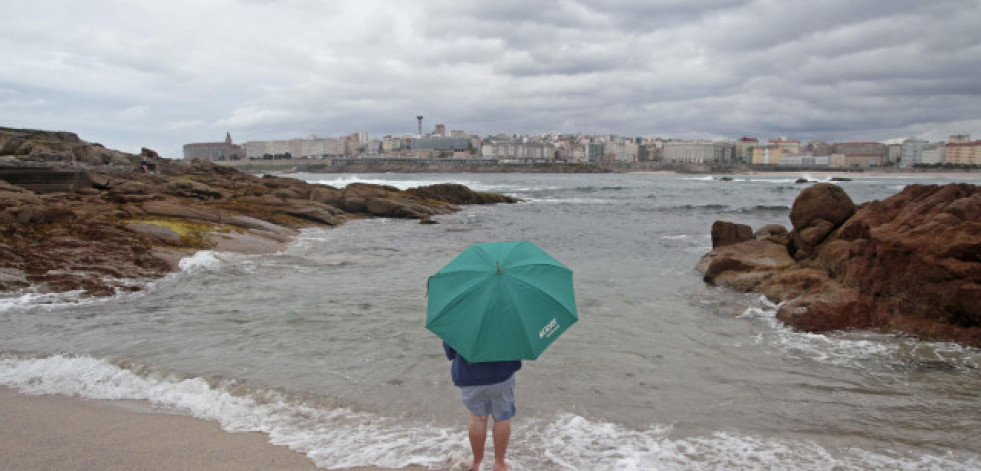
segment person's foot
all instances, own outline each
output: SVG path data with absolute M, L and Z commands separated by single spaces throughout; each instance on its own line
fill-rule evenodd
M 505 463 L 495 463 L 495 465 L 493 469 L 493 471 L 507 471 L 511 468 Z

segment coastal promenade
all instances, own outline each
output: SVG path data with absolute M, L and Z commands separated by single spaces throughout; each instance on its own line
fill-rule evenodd
M 241 171 L 253 173 L 266 171 L 271 172 L 349 173 L 492 173 L 496 172 L 517 173 L 605 173 L 613 171 L 610 167 L 591 163 L 529 162 L 502 161 L 494 159 L 425 159 L 403 158 L 328 158 L 322 159 L 241 160 L 237 161 L 214 161 L 215 164 L 235 168 Z
M 316 173 L 639 173 L 650 172 L 712 174 L 780 174 L 788 173 L 831 174 L 897 175 L 961 174 L 970 175 L 981 175 L 981 169 L 909 168 L 901 167 L 845 168 L 777 166 L 769 165 L 709 165 L 663 164 L 656 162 L 522 162 L 491 159 L 426 159 L 404 158 L 328 158 L 321 159 L 240 160 L 230 161 L 213 161 L 217 165 L 234 168 L 247 173 L 291 173 L 295 172 Z

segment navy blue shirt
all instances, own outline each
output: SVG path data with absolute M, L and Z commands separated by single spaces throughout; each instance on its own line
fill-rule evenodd
M 452 360 L 451 375 L 455 386 L 473 386 L 494 384 L 508 380 L 522 365 L 521 361 L 503 361 L 470 363 L 443 341 L 443 346 L 447 359 Z

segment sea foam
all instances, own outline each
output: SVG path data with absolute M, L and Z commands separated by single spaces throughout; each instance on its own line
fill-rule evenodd
M 347 174 L 331 179 L 322 179 L 308 180 L 310 183 L 328 185 L 341 188 L 353 183 L 360 183 L 391 186 L 403 190 L 416 187 L 426 186 L 448 182 L 445 180 L 409 180 L 391 179 L 375 177 L 362 177 L 355 174 Z M 475 182 L 467 181 L 454 182 L 473 188 Z
M 981 365 L 981 350 L 946 342 L 929 342 L 903 336 L 863 331 L 845 332 L 811 333 L 794 330 L 775 317 L 782 303 L 774 303 L 761 295 L 756 304 L 747 307 L 738 317 L 763 323 L 766 327 L 754 340 L 759 344 L 775 348 L 787 357 L 805 359 L 831 365 L 865 370 L 868 362 L 887 364 L 904 363 L 910 364 L 935 363 L 952 369 L 977 370 Z
M 182 271 L 189 272 L 193 272 L 203 270 L 214 270 L 220 268 L 221 261 L 216 252 L 208 250 L 203 250 L 197 252 L 190 256 L 182 258 L 179 262 L 179 267 Z
M 397 468 L 412 465 L 441 469 L 464 466 L 469 453 L 464 424 L 454 428 L 354 411 L 341 407 L 321 407 L 276 391 L 244 391 L 236 382 L 207 380 L 199 377 L 185 378 L 140 367 L 128 367 L 88 356 L 56 355 L 43 358 L 26 358 L 5 354 L 0 356 L 0 384 L 33 395 L 54 394 L 93 399 L 122 399 L 146 401 L 164 409 L 218 422 L 225 431 L 236 432 L 258 431 L 268 434 L 271 443 L 287 446 L 310 457 L 321 468 L 372 466 Z M 960 470 L 977 469 L 981 462 L 977 456 L 906 455 L 853 449 L 833 451 L 806 440 L 755 437 L 731 431 L 717 431 L 703 436 L 675 437 L 671 426 L 655 425 L 645 430 L 634 430 L 612 423 L 592 421 L 577 415 L 563 413 L 551 418 L 523 418 L 514 422 L 513 443 L 508 453 L 514 470 L 588 470 L 605 471 L 708 469 L 824 469 L 857 470 L 870 468 Z
M 219 423 L 224 430 L 231 432 L 262 432 L 268 434 L 272 443 L 284 445 L 310 456 L 318 465 L 331 468 L 371 465 L 389 467 L 444 463 L 452 448 L 461 449 L 464 445 L 464 437 L 452 430 L 421 424 L 406 424 L 396 420 L 342 408 L 323 409 L 290 400 L 280 392 L 259 391 L 248 394 L 232 393 L 239 388 L 232 382 L 214 383 L 203 378 L 181 378 L 175 375 L 155 373 L 140 374 L 104 360 L 85 356 L 57 355 L 44 358 L 19 358 L 5 354 L 0 359 L 0 384 L 31 395 L 60 395 L 99 400 L 142 400 L 164 409 Z
M 86 290 L 74 290 L 62 292 L 46 293 L 39 293 L 28 289 L 18 292 L 0 293 L 0 313 L 15 309 L 21 309 L 38 307 L 53 308 L 83 304 L 100 303 L 106 303 L 123 298 L 140 295 L 142 288 L 153 289 L 163 283 L 169 282 L 183 274 L 192 274 L 208 271 L 215 271 L 220 269 L 225 259 L 240 259 L 246 256 L 235 254 L 214 252 L 209 250 L 203 250 L 182 259 L 178 263 L 181 272 L 168 274 L 160 279 L 104 278 L 117 287 L 115 296 L 90 296 Z

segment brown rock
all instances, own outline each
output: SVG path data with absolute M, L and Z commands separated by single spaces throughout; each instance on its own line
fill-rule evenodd
M 955 208 L 956 213 L 968 216 L 981 209 L 981 190 L 975 185 L 955 184 L 942 186 L 912 186 L 877 205 L 864 206 L 853 218 L 856 224 L 869 227 L 868 238 L 854 240 L 849 247 L 849 260 L 837 264 L 839 276 L 859 286 L 864 294 L 891 299 L 897 311 L 930 320 L 960 323 L 966 326 L 981 326 L 976 320 L 981 316 L 981 302 L 966 306 L 959 302 L 952 302 L 963 292 L 972 292 L 981 282 L 981 221 L 962 219 L 944 209 Z
M 8 211 L 15 216 L 18 223 L 24 225 L 47 224 L 48 222 L 43 205 L 32 205 L 28 206 L 24 206 L 10 210 Z
M 519 201 L 518 199 L 504 195 L 489 193 L 475 192 L 463 185 L 446 183 L 408 189 L 406 192 L 422 198 L 440 201 L 453 204 L 482 204 L 505 203 L 514 203 Z
M 4 268 L 0 267 L 0 291 L 11 291 L 27 287 L 30 284 L 25 274 L 20 270 L 13 268 Z M 7 256 L 1 248 L 0 250 L 0 256 Z
M 702 272 L 706 281 L 711 282 L 723 272 L 730 271 L 748 272 L 777 270 L 789 267 L 794 263 L 785 246 L 764 241 L 751 240 L 743 242 L 719 247 L 704 256 L 698 265 L 697 269 Z
M 354 183 L 346 186 L 341 195 L 340 208 L 349 212 L 362 213 L 367 211 L 366 207 L 367 201 L 377 198 L 382 198 L 386 197 L 393 192 L 394 188 L 386 189 L 381 186 L 358 183 Z
M 826 332 L 836 330 L 843 330 L 851 328 L 866 329 L 874 327 L 872 307 L 856 290 L 838 289 L 833 289 L 829 291 L 802 296 L 784 304 L 779 308 L 776 317 L 783 322 L 800 330 L 811 332 Z
M 151 193 L 156 188 L 149 186 L 146 182 L 138 181 L 122 181 L 112 185 L 109 189 L 110 194 L 140 194 L 142 195 Z
M 72 208 L 65 205 L 57 204 L 49 205 L 43 210 L 45 220 L 50 223 L 63 224 L 69 223 L 78 217 Z
M 813 221 L 820 219 L 830 222 L 834 227 L 838 227 L 855 213 L 855 206 L 851 199 L 839 186 L 825 183 L 819 183 L 802 190 L 791 207 L 790 218 L 794 231 L 800 231 L 810 226 Z
M 777 317 L 798 329 L 815 331 L 855 328 L 903 332 L 929 339 L 958 341 L 981 347 L 981 213 L 981 188 L 968 184 L 944 185 L 911 185 L 890 198 L 863 204 L 846 220 L 841 219 L 852 210 L 851 202 L 831 185 L 816 185 L 804 191 L 794 204 L 791 216 L 794 226 L 792 245 L 797 249 L 794 262 L 763 277 L 760 265 L 748 262 L 754 254 L 740 244 L 724 247 L 706 255 L 699 264 L 706 281 L 761 292 L 773 300 L 786 301 Z M 740 253 L 729 253 L 730 247 L 739 248 Z
M 811 268 L 792 266 L 776 272 L 758 287 L 757 291 L 762 293 L 774 302 L 781 302 L 794 299 L 812 293 L 824 293 L 838 289 L 837 283 L 822 270 Z
M 24 204 L 37 204 L 42 201 L 36 194 L 22 187 L 10 184 L 0 179 L 0 207 Z
M 784 226 L 777 224 L 770 224 L 762 227 L 753 234 L 753 239 L 771 242 L 786 246 L 790 241 L 790 234 Z
M 823 241 L 835 228 L 834 224 L 830 221 L 822 219 L 814 219 L 808 226 L 799 231 L 794 232 L 793 239 L 797 247 L 808 251 Z
M 309 195 L 311 200 L 337 207 L 342 200 L 343 191 L 333 187 L 324 185 L 314 188 Z
M 250 254 L 270 253 L 280 251 L 285 247 L 287 240 L 281 240 L 262 231 L 250 231 L 241 233 L 235 232 L 215 234 L 213 238 L 216 244 L 214 250 Z
M 364 210 L 371 214 L 380 216 L 393 217 L 401 210 L 403 214 L 410 213 L 403 202 L 392 198 L 379 197 L 377 198 L 366 199 L 364 202 Z M 417 215 L 421 218 L 421 214 Z
M 712 246 L 715 248 L 747 241 L 754 239 L 752 228 L 748 225 L 729 222 L 720 220 L 713 223 L 711 231 Z
M 410 191 L 403 192 L 394 187 L 356 183 L 349 185 L 343 190 L 340 202 L 341 208 L 348 212 L 369 214 L 374 216 L 421 219 L 436 214 L 443 214 L 458 211 L 460 207 L 438 200 L 427 200 Z
M 181 245 L 181 235 L 166 227 L 154 224 L 142 223 L 129 223 L 124 226 L 128 229 L 142 235 L 147 238 L 150 242 L 176 246 Z
M 273 238 L 283 241 L 287 240 L 296 234 L 294 230 L 253 217 L 238 214 L 234 214 L 229 216 L 223 217 L 222 222 L 228 224 L 252 230 L 261 231 L 269 238 L 269 234 L 274 234 Z
M 277 189 L 272 193 L 275 197 L 283 199 L 305 199 L 308 193 L 296 188 L 281 188 Z
M 178 180 L 167 183 L 165 192 L 173 196 L 205 200 L 212 199 L 220 199 L 225 197 L 224 193 L 205 184 L 192 180 Z
M 158 201 L 148 201 L 142 204 L 141 207 L 147 215 L 199 220 L 211 222 L 220 222 L 221 218 L 220 210 L 217 208 L 196 205 L 192 203 L 174 200 L 162 200 Z
M 284 214 L 317 223 L 329 225 L 338 225 L 341 221 L 338 217 L 325 208 L 310 205 L 308 206 L 293 206 L 280 211 Z
M 177 269 L 177 262 L 189 249 L 214 248 L 255 253 L 279 250 L 295 236 L 297 228 L 318 225 L 334 225 L 364 215 L 417 218 L 424 223 L 432 223 L 431 215 L 458 211 L 459 207 L 438 199 L 429 199 L 388 186 L 354 184 L 343 190 L 281 177 L 259 178 L 203 160 L 172 160 L 160 158 L 153 150 L 145 149 L 138 155 L 109 150 L 68 133 L 0 128 L 0 152 L 6 155 L 0 162 L 11 169 L 4 175 L 35 175 L 39 185 L 51 185 L 52 175 L 79 177 L 71 182 L 84 181 L 84 188 L 46 187 L 42 197 L 18 185 L 0 182 L 0 291 L 30 286 L 40 292 L 84 289 L 91 295 L 112 295 L 119 289 L 133 289 L 126 280 L 160 276 Z M 495 202 L 492 196 L 467 191 L 453 193 L 476 202 Z M 153 160 L 151 172 L 142 172 L 139 163 L 145 159 Z
M 758 292 L 769 283 L 769 280 L 778 272 L 772 271 L 746 271 L 728 270 L 720 273 L 712 280 L 713 284 L 737 291 L 744 292 Z

